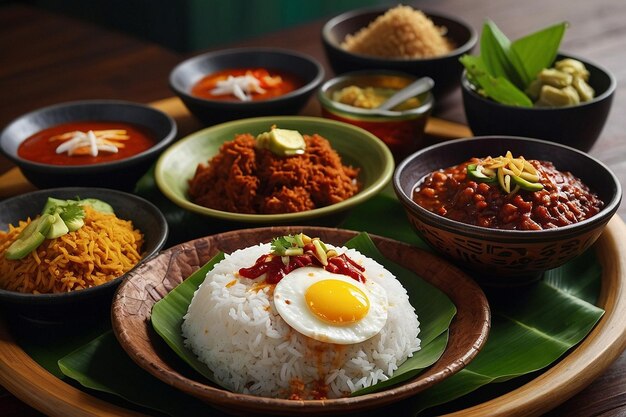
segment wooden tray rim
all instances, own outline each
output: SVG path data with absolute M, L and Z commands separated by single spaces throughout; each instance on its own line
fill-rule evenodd
M 588 385 L 608 367 L 626 348 L 626 323 L 623 319 L 626 314 L 626 242 L 619 238 L 626 233 L 626 224 L 618 217 L 614 217 L 610 222 L 595 246 L 600 261 L 603 267 L 602 288 L 598 305 L 605 309 L 605 314 L 585 340 L 554 366 L 523 386 L 494 399 L 447 415 L 456 417 L 491 416 L 525 416 L 540 415 L 574 395 Z M 42 412 L 52 416 L 76 417 L 89 415 L 135 417 L 144 415 L 106 402 L 66 383 L 50 373 L 38 364 L 18 345 L 8 329 L 4 317 L 0 317 L 0 384 L 21 400 Z

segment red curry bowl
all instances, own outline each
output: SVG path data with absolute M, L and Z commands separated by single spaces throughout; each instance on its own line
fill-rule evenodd
M 0 134 L 0 150 L 19 167 L 26 178 L 38 188 L 48 188 L 64 186 L 95 186 L 129 191 L 133 189 L 137 180 L 146 172 L 162 151 L 175 140 L 177 132 L 176 123 L 170 116 L 156 109 L 146 105 L 124 101 L 110 100 L 86 100 L 63 103 L 39 109 L 21 116 L 9 124 Z M 120 159 L 112 158 L 103 151 L 102 157 L 58 155 L 62 157 L 83 159 L 85 163 L 79 163 L 64 161 L 51 161 L 31 160 L 23 156 L 19 149 L 27 139 L 38 132 L 60 125 L 71 126 L 81 122 L 96 123 L 129 124 L 146 133 L 152 143 L 147 149 L 139 150 Z M 55 147 L 42 146 L 48 152 L 54 156 Z M 48 145 L 46 137 L 42 145 Z M 133 136 L 128 141 L 133 141 Z
M 578 256 L 591 247 L 618 208 L 622 197 L 622 188 L 616 177 L 604 164 L 585 153 L 567 146 L 542 140 L 507 136 L 485 136 L 446 142 L 423 149 L 410 156 L 397 167 L 393 179 L 394 190 L 402 204 L 414 229 L 434 250 L 451 259 L 459 266 L 476 272 L 472 275 L 481 283 L 493 286 L 512 286 L 530 283 L 540 278 L 544 271 L 557 267 Z M 515 230 L 493 229 L 464 223 L 446 218 L 427 210 L 413 201 L 412 195 L 416 185 L 431 172 L 457 165 L 471 158 L 504 155 L 508 151 L 525 158 L 552 162 L 559 171 L 568 171 L 583 181 L 605 204 L 597 214 L 579 222 L 560 227 L 537 230 Z
M 324 70 L 321 64 L 310 56 L 291 50 L 266 47 L 249 47 L 214 51 L 192 57 L 178 64 L 172 71 L 169 78 L 170 87 L 192 113 L 207 126 L 227 121 L 253 117 L 297 114 L 306 104 L 324 78 Z M 273 75 L 287 75 L 299 80 L 295 89 L 284 94 L 257 100 L 244 101 L 220 97 L 202 96 L 195 95 L 192 90 L 204 77 L 233 70 L 261 70 L 268 70 Z

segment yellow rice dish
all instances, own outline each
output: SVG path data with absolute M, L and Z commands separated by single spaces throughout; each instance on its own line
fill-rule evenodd
M 436 26 L 424 13 L 409 6 L 398 5 L 380 16 L 367 26 L 356 33 L 347 36 L 341 46 L 348 51 L 360 54 L 391 58 L 405 58 L 409 59 L 434 57 L 446 54 L 454 49 L 454 45 L 445 36 L 447 28 Z
M 17 238 L 20 233 L 32 220 L 20 221 L 18 227 L 10 226 L 8 232 L 0 231 L 0 288 L 25 293 L 60 293 L 93 287 L 115 279 L 134 267 L 141 258 L 141 249 L 143 242 L 143 234 L 134 228 L 131 221 L 121 220 L 113 214 L 96 211 L 90 206 L 85 206 L 84 227 L 54 239 L 48 239 L 35 250 L 22 259 L 14 260 L 5 258 L 5 251 Z

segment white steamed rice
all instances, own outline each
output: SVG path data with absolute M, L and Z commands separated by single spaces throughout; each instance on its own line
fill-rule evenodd
M 381 265 L 352 249 L 336 248 L 339 253 L 345 252 L 352 259 L 364 266 L 366 278 L 373 280 L 386 289 L 389 305 L 387 322 L 379 334 L 363 342 L 352 345 L 341 345 L 318 342 L 295 331 L 277 314 L 273 301 L 273 285 L 261 285 L 262 277 L 255 280 L 240 277 L 237 272 L 240 268 L 249 267 L 262 255 L 270 252 L 270 244 L 263 244 L 236 251 L 216 265 L 196 292 L 184 320 L 182 331 L 186 344 L 213 372 L 218 383 L 231 391 L 267 397 L 307 399 L 323 397 L 337 398 L 389 378 L 398 367 L 420 347 L 418 319 L 405 290 L 397 279 Z

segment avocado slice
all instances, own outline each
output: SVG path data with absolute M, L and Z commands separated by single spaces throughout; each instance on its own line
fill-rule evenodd
M 104 213 L 109 213 L 113 214 L 114 212 L 112 206 L 105 202 L 94 198 L 86 198 L 88 199 L 79 200 L 78 203 L 82 205 L 89 205 L 95 210 Z
M 64 235 L 68 233 L 69 231 L 68 227 L 64 221 L 61 217 L 59 213 L 53 213 L 54 220 L 45 237 L 48 239 L 54 239 Z
M 58 212 L 60 207 L 64 207 L 68 204 L 68 200 L 63 200 L 50 197 L 48 197 L 48 198 L 41 213 L 42 214 L 52 214 L 52 215 Z
M 18 237 L 7 249 L 5 253 L 5 258 L 12 260 L 17 260 L 25 257 L 38 247 L 44 241 L 49 230 L 54 222 L 54 215 L 44 214 L 35 219 L 22 231 Z
M 512 176 L 512 180 L 521 188 L 525 190 L 534 192 L 535 191 L 539 191 L 543 189 L 543 185 L 539 182 L 531 182 L 522 178 L 518 176 Z

